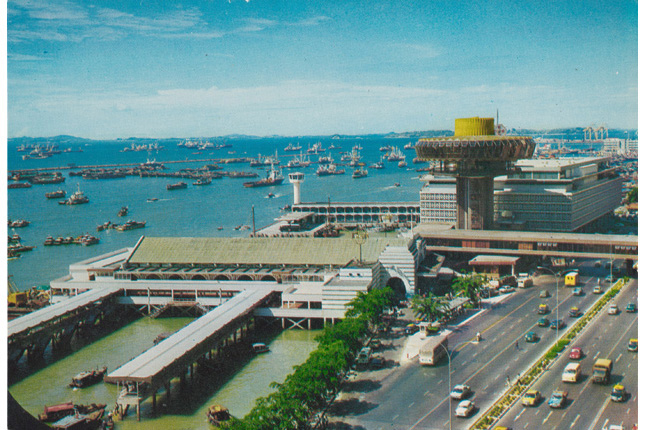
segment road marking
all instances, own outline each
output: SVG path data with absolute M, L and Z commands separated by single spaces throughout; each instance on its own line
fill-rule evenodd
M 514 421 L 517 421 L 520 417 L 525 411 L 527 409 L 522 409 L 520 413 L 515 417 Z
M 528 421 L 524 426 L 524 428 L 527 428 L 529 424 Z
M 623 355 L 622 353 L 620 354 L 619 355 L 616 359 L 616 363 L 618 363 L 618 362 L 622 356 Z
M 504 331 L 498 336 L 503 337 L 506 333 L 506 331 Z
M 553 412 L 554 411 L 550 411 L 546 418 L 542 421 L 543 424 L 547 421 Z
M 596 344 L 597 343 L 593 343 L 592 346 L 592 348 L 595 348 Z
M 578 414 L 571 424 L 570 427 L 570 428 L 574 428 L 573 427 L 580 417 L 580 414 Z
M 600 353 L 600 351 L 597 351 L 594 356 L 593 359 L 595 360 L 597 358 Z
M 475 358 L 478 354 L 478 352 L 476 352 L 473 354 L 473 358 Z
M 415 403 L 416 402 L 412 402 L 408 407 L 409 408 L 411 408 Z
M 437 384 L 437 385 L 441 385 L 443 383 L 443 379 L 441 379 Z
M 607 397 L 601 408 L 599 408 L 598 412 L 589 428 L 595 428 L 597 423 L 605 409 L 608 404 L 611 398 Z M 602 427 L 605 427 L 609 419 L 606 419 Z
M 398 414 L 393 417 L 393 421 L 397 421 L 395 420 L 400 416 Z
M 429 390 L 425 392 L 424 395 L 425 396 L 426 396 L 430 393 Z M 436 384 L 439 385 L 441 384 Z

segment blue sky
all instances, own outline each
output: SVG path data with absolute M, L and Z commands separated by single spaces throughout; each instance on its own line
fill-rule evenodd
M 454 128 L 454 117 L 493 116 L 498 108 L 501 122 L 510 128 L 551 128 L 589 125 L 626 128 L 637 128 L 637 2 L 620 0 L 596 1 L 339 1 L 221 0 L 199 1 L 93 1 L 23 0 L 7 2 L 8 137 L 68 134 L 87 138 L 220 136 L 228 134 L 279 135 L 356 134 Z

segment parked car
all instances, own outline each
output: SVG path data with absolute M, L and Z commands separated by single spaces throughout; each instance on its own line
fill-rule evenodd
M 458 405 L 455 411 L 455 415 L 459 417 L 467 417 L 471 415 L 473 413 L 475 406 L 473 402 L 469 400 L 462 400 Z
M 616 384 L 613 388 L 611 392 L 610 398 L 612 401 L 619 402 L 626 400 L 626 394 L 625 387 L 621 384 Z
M 636 304 L 634 303 L 628 303 L 625 309 L 626 312 L 631 313 L 635 313 L 637 310 Z
M 553 329 L 559 329 L 563 328 L 565 324 L 563 320 L 559 319 L 556 319 L 551 322 L 550 328 Z
M 510 293 L 514 291 L 514 288 L 510 286 L 503 286 L 499 288 L 499 292 L 502 293 Z
M 535 342 L 539 339 L 538 338 L 535 332 L 531 331 L 530 331 L 526 333 L 525 337 L 525 341 L 530 343 L 531 342 Z
M 553 392 L 551 397 L 548 402 L 549 407 L 554 408 L 562 408 L 566 405 L 567 401 L 567 397 L 568 393 L 565 391 L 557 390 Z
M 419 327 L 415 324 L 409 324 L 405 327 L 404 332 L 406 334 L 413 334 L 419 331 Z
M 600 285 L 596 285 L 593 289 L 593 294 L 602 294 L 603 292 L 603 290 L 601 286 Z
M 573 347 L 570 352 L 569 357 L 570 359 L 574 360 L 578 360 L 582 358 L 584 354 L 583 355 L 583 351 L 581 347 Z
M 522 398 L 522 405 L 525 406 L 537 406 L 542 397 L 539 391 L 535 390 L 528 390 L 524 395 Z
M 618 305 L 614 303 L 611 303 L 608 309 L 608 314 L 611 315 L 618 315 L 619 311 Z
M 548 327 L 550 323 L 550 322 L 547 318 L 543 317 L 538 320 L 537 325 L 540 327 Z
M 461 400 L 470 395 L 471 391 L 470 387 L 467 385 L 459 384 L 454 387 L 450 393 L 450 397 L 453 399 Z
M 584 293 L 583 289 L 581 287 L 577 287 L 573 289 L 573 295 L 578 296 L 582 296 Z
M 546 304 L 541 304 L 538 306 L 537 313 L 540 314 L 547 314 L 549 311 L 549 306 Z
M 374 356 L 376 357 L 372 357 L 370 363 L 370 367 L 374 369 L 380 369 L 384 367 L 385 363 L 385 361 L 383 357 L 379 356 Z

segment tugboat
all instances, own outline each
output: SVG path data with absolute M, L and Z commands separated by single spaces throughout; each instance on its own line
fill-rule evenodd
M 103 380 L 104 375 L 107 371 L 107 367 L 105 365 L 103 368 L 95 370 L 88 371 L 84 371 L 78 374 L 72 378 L 72 381 L 69 385 L 70 387 L 83 388 L 97 383 Z
M 169 190 L 183 189 L 187 188 L 187 184 L 184 182 L 180 182 L 178 183 L 172 184 L 168 184 L 166 188 Z
M 355 179 L 366 177 L 368 174 L 367 170 L 363 169 L 364 168 L 359 168 L 354 171 L 352 175 L 352 178 Z
M 59 204 L 64 205 L 75 205 L 89 203 L 89 198 L 84 195 L 82 191 L 80 191 L 80 185 L 79 185 L 76 192 L 69 198 L 67 200 L 59 201 Z
M 228 409 L 220 405 L 213 405 L 208 408 L 207 415 L 208 421 L 213 425 L 218 425 L 225 421 L 228 421 L 231 417 Z
M 62 198 L 66 196 L 66 191 L 62 190 L 59 189 L 59 190 L 51 192 L 46 193 L 45 195 L 47 199 Z
M 128 208 L 127 206 L 123 206 L 119 211 L 117 215 L 120 217 L 125 216 L 128 214 Z
M 246 182 L 242 183 L 244 187 L 258 187 L 267 186 L 280 185 L 284 181 L 284 177 L 282 176 L 281 172 L 277 170 L 271 164 L 271 168 L 268 173 L 267 177 L 258 181 Z
M 209 185 L 212 183 L 212 179 L 209 177 L 203 177 L 194 182 L 193 181 L 193 185 L 198 186 Z
M 142 228 L 144 228 L 146 224 L 146 221 L 140 222 L 130 220 L 125 223 L 125 224 L 118 225 L 114 225 L 111 227 L 118 231 L 124 231 Z

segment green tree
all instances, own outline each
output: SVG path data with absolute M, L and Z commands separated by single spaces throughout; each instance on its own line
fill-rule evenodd
M 480 301 L 479 293 L 486 280 L 482 275 L 471 273 L 473 274 L 463 275 L 453 280 L 452 288 L 456 295 L 461 295 L 468 298 L 473 305 L 478 305 Z
M 638 201 L 638 187 L 633 187 L 627 194 L 626 199 L 627 203 L 637 203 Z
M 411 300 L 411 307 L 416 317 L 421 318 L 430 322 L 441 319 L 443 317 L 448 313 L 447 305 L 444 301 L 430 293 L 429 293 L 427 297 L 423 297 L 418 295 L 413 296 Z

